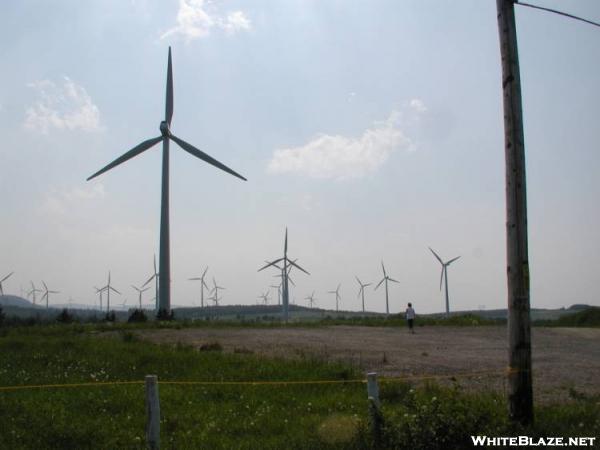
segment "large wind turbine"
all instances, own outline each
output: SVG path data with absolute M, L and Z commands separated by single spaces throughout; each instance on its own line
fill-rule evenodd
M 49 294 L 52 293 L 60 293 L 59 291 L 55 291 L 49 290 L 45 282 L 43 280 L 42 283 L 44 285 L 44 289 L 45 291 L 42 297 L 42 301 L 43 301 L 45 297 L 46 301 L 46 309 L 50 308 L 49 307 Z
M 169 144 L 171 139 L 178 144 L 181 148 L 196 157 L 210 164 L 243 180 L 247 179 L 231 169 L 195 147 L 172 134 L 170 128 L 173 112 L 173 81 L 172 70 L 171 49 L 169 46 L 166 91 L 165 119 L 160 125 L 161 136 L 149 139 L 139 144 L 88 178 L 88 181 L 147 150 L 162 141 L 163 146 L 162 159 L 162 179 L 161 202 L 159 273 L 158 317 L 170 317 L 170 243 L 169 210 Z
M 204 279 L 206 275 L 208 269 L 208 265 L 204 271 L 201 277 L 189 278 L 189 280 L 196 281 L 201 281 L 201 307 L 204 307 L 204 288 L 209 289 L 209 288 Z
M 434 250 L 429 247 L 429 248 L 432 253 L 442 266 L 441 272 L 440 283 L 440 292 L 442 288 L 442 281 L 446 280 L 445 281 L 445 290 L 446 310 L 446 314 L 448 317 L 450 313 L 449 306 L 449 301 L 448 282 L 447 267 L 453 262 L 460 258 L 460 256 L 454 258 L 446 262 L 445 262 L 438 256 Z
M 386 315 L 389 315 L 389 306 L 388 285 L 388 281 L 393 281 L 391 282 L 399 283 L 398 281 L 388 276 L 384 266 L 383 261 L 381 263 L 384 276 L 382 280 L 379 282 L 375 288 L 375 290 L 385 281 L 386 306 Z
M 337 286 L 336 290 L 330 291 L 328 291 L 328 293 L 335 294 L 336 300 L 336 312 L 340 311 L 339 310 L 339 302 L 341 299 L 341 297 L 339 293 L 339 290 L 341 286 L 341 283 Z
M 281 269 L 282 279 L 282 295 L 283 315 L 284 321 L 288 322 L 289 294 L 289 274 L 288 265 L 295 267 L 310 276 L 308 272 L 295 263 L 296 260 L 290 260 L 287 255 L 287 228 L 286 226 L 284 245 L 284 255 L 283 257 L 267 263 L 267 264 L 258 270 L 259 272 L 271 266 Z M 281 268 L 276 264 L 283 261 L 283 267 Z
M 358 293 L 359 298 L 362 294 L 362 311 L 364 314 L 365 310 L 364 292 L 364 288 L 371 285 L 373 283 L 367 283 L 363 284 L 360 279 L 356 276 L 355 277 L 360 287 Z
M 11 276 L 15 273 L 13 272 L 10 273 L 2 279 L 0 281 L 0 295 L 4 295 L 2 284 L 5 281 Z

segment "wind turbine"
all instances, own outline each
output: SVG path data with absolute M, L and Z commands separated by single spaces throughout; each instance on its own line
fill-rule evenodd
M 315 291 L 313 291 L 312 294 L 304 298 L 309 301 L 310 307 L 311 309 L 316 301 L 314 297 L 315 293 Z
M 226 172 L 243 180 L 247 179 L 231 169 L 195 147 L 172 134 L 170 129 L 173 113 L 173 83 L 171 49 L 169 46 L 167 74 L 165 118 L 160 124 L 161 136 L 149 139 L 139 144 L 88 178 L 88 181 L 149 149 L 162 141 L 163 146 L 162 159 L 161 211 L 160 230 L 159 279 L 158 311 L 156 316 L 163 317 L 170 317 L 170 282 L 170 241 L 169 206 L 169 144 L 171 140 L 178 144 L 182 149 L 194 156 Z
M 454 258 L 446 262 L 445 262 L 436 254 L 434 250 L 429 247 L 430 250 L 435 257 L 440 263 L 442 265 L 440 281 L 440 292 L 442 288 L 442 281 L 445 280 L 445 290 L 446 310 L 446 314 L 448 317 L 450 313 L 449 306 L 448 279 L 447 271 L 447 267 L 453 262 L 460 258 L 460 256 Z
M 0 281 L 0 295 L 4 295 L 2 284 L 5 281 L 15 273 L 13 272 L 10 273 L 2 279 Z
M 32 297 L 33 303 L 33 305 L 36 305 L 36 293 L 40 293 L 44 292 L 40 289 L 37 289 L 34 284 L 32 280 L 31 282 L 32 290 L 27 293 L 28 298 L 31 294 Z
M 105 289 L 105 288 L 100 289 L 95 286 L 93 287 L 99 295 L 99 308 L 101 312 L 102 310 L 102 295 Z
M 45 297 L 46 301 L 46 309 L 50 308 L 49 307 L 49 294 L 52 293 L 60 293 L 59 291 L 55 291 L 49 290 L 45 282 L 43 280 L 42 283 L 44 285 L 44 289 L 45 291 L 42 297 L 42 301 L 43 301 Z
M 153 280 L 155 280 L 155 310 L 158 311 L 159 286 L 159 272 L 157 271 L 156 260 L 156 255 L 154 255 L 153 265 L 154 269 L 153 275 L 141 286 L 144 287 L 148 284 Z
M 110 292 L 112 291 L 120 295 L 122 294 L 117 290 L 111 286 L 111 275 L 109 270 L 108 275 L 108 284 L 101 288 L 101 291 L 106 291 L 107 293 L 107 313 L 111 312 L 110 311 Z
M 262 298 L 263 300 L 263 302 L 266 306 L 268 303 L 268 299 L 269 291 L 267 291 L 263 294 L 258 296 L 257 298 Z
M 388 285 L 388 281 L 393 281 L 391 282 L 399 283 L 398 281 L 388 276 L 384 266 L 383 261 L 381 263 L 384 276 L 382 280 L 379 282 L 375 288 L 375 290 L 385 281 L 386 306 L 386 315 L 390 316 L 389 315 L 389 306 Z
M 204 307 L 204 288 L 209 289 L 209 288 L 204 279 L 208 269 L 208 265 L 204 271 L 201 277 L 189 278 L 189 280 L 196 281 L 201 281 L 201 307 Z
M 334 291 L 328 291 L 328 293 L 330 293 L 335 294 L 336 298 L 336 312 L 340 311 L 339 310 L 339 300 L 341 300 L 341 296 L 339 294 L 339 290 L 341 286 L 341 282 Z
M 296 260 L 290 260 L 287 255 L 287 228 L 286 226 L 284 245 L 284 255 L 283 257 L 267 263 L 267 264 L 258 270 L 259 272 L 271 266 L 281 269 L 282 283 L 282 295 L 283 313 L 283 317 L 286 322 L 288 321 L 289 295 L 289 276 L 288 263 L 290 266 L 290 271 L 292 266 L 295 267 L 310 276 L 308 272 L 295 263 Z M 283 262 L 283 267 L 276 266 L 278 262 Z
M 215 302 L 215 306 L 219 306 L 218 303 L 219 299 L 218 295 L 218 291 L 219 289 L 224 290 L 226 289 L 223 287 L 218 286 L 216 282 L 214 276 L 213 278 L 213 282 L 214 288 L 210 291 L 211 293 L 214 292 L 214 296 L 209 299 L 213 300 Z
M 362 311 L 364 314 L 365 310 L 364 292 L 364 288 L 368 286 L 372 285 L 372 283 L 367 283 L 363 284 L 360 279 L 356 276 L 355 277 L 360 287 L 358 293 L 358 297 L 362 296 Z
M 282 284 L 281 281 L 279 285 L 270 285 L 271 288 L 276 288 L 278 293 L 278 305 L 281 305 L 281 288 Z
M 133 285 L 130 285 L 138 292 L 139 296 L 139 308 L 141 311 L 142 307 L 142 294 L 147 290 L 151 288 L 149 287 L 147 287 L 143 289 L 141 288 L 139 288 Z

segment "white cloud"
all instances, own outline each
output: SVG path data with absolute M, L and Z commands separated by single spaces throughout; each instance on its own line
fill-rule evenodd
M 38 95 L 38 99 L 35 104 L 27 108 L 25 120 L 23 125 L 27 129 L 47 134 L 50 129 L 68 130 L 97 131 L 102 129 L 100 122 L 100 113 L 98 107 L 93 103 L 91 98 L 84 88 L 75 83 L 66 76 L 60 86 L 49 80 L 36 81 L 27 85 L 36 90 Z
M 266 170 L 271 173 L 294 173 L 315 178 L 344 180 L 343 179 L 360 178 L 374 172 L 387 161 L 392 152 L 397 150 L 414 151 L 416 147 L 414 143 L 401 128 L 403 120 L 403 113 L 393 110 L 387 120 L 375 124 L 363 132 L 361 136 L 355 138 L 338 135 L 321 134 L 306 144 L 299 147 L 275 150 Z M 419 100 L 413 100 L 410 104 L 413 114 L 420 114 L 426 110 L 425 105 Z
M 97 182 L 88 186 L 82 187 L 74 187 L 69 189 L 59 190 L 53 190 L 46 194 L 46 196 L 39 210 L 44 216 L 59 218 L 65 216 L 74 210 L 82 207 L 86 203 L 92 200 L 101 199 L 105 197 L 105 190 L 103 184 Z
M 221 29 L 230 34 L 234 34 L 241 31 L 248 31 L 251 27 L 251 23 L 244 13 L 245 12 L 239 10 L 230 12 L 224 17 L 211 9 L 209 1 L 203 0 L 180 0 L 179 10 L 177 14 L 177 25 L 161 35 L 161 40 L 171 36 L 181 36 L 188 42 L 192 40 L 208 36 L 213 28 Z

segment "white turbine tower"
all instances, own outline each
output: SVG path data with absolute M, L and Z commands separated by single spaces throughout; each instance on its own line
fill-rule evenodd
M 440 283 L 440 292 L 442 288 L 442 282 L 445 281 L 445 290 L 446 312 L 446 316 L 450 315 L 449 301 L 448 280 L 447 267 L 453 262 L 460 258 L 460 256 L 454 258 L 446 262 L 445 262 L 438 256 L 434 250 L 429 247 L 429 248 L 432 253 L 442 266 L 441 272 Z
M 339 302 L 341 299 L 341 297 L 339 293 L 339 290 L 341 286 L 341 283 L 337 286 L 336 290 L 330 291 L 328 291 L 328 293 L 335 294 L 336 300 L 336 312 L 340 311 L 339 310 Z
M 201 307 L 204 307 L 204 289 L 205 287 L 208 291 L 210 289 L 204 280 L 208 269 L 208 265 L 204 271 L 201 277 L 198 277 L 190 278 L 187 280 L 196 281 L 200 281 L 201 283 Z
M 111 275 L 109 270 L 108 275 L 108 280 L 107 285 L 106 285 L 99 290 L 108 292 L 107 293 L 107 313 L 111 312 L 110 311 L 110 292 L 112 291 L 120 295 L 122 294 L 117 290 L 111 286 Z
M 356 276 L 355 277 L 360 287 L 358 293 L 358 297 L 362 297 L 362 311 L 364 314 L 365 310 L 364 290 L 364 288 L 369 286 L 373 284 L 371 283 L 367 283 L 363 284 L 360 279 Z
M 142 310 L 142 295 L 146 290 L 150 289 L 150 286 L 147 287 L 142 289 L 143 288 L 139 288 L 133 285 L 130 286 L 135 289 L 138 293 L 139 297 L 138 296 L 139 305 L 139 309 Z
M 36 305 L 36 295 L 37 293 L 41 293 L 44 292 L 40 289 L 37 289 L 34 284 L 32 280 L 31 283 L 32 289 L 27 294 L 28 298 L 30 296 L 32 297 L 33 305 Z
M 155 311 L 158 311 L 159 285 L 159 273 L 157 270 L 156 259 L 156 255 L 154 255 L 153 266 L 154 270 L 153 274 L 142 286 L 142 288 L 149 284 L 153 279 L 155 282 L 155 299 L 154 297 L 155 305 Z
M 170 198 L 169 191 L 169 147 L 170 141 L 174 141 L 180 147 L 190 154 L 226 172 L 243 180 L 247 180 L 231 169 L 195 147 L 172 134 L 170 129 L 173 113 L 173 83 L 171 49 L 169 46 L 166 91 L 165 119 L 161 122 L 159 127 L 161 135 L 142 142 L 113 161 L 103 168 L 87 178 L 88 181 L 142 153 L 162 141 L 162 158 L 161 207 L 159 251 L 159 290 L 158 301 L 159 305 L 157 313 L 157 317 L 170 317 L 171 302 L 170 295 L 171 276 L 170 263 L 170 232 L 169 209 Z
M 283 318 L 286 323 L 288 321 L 289 295 L 289 282 L 292 282 L 289 278 L 289 270 L 291 270 L 291 266 L 295 267 L 310 276 L 308 272 L 295 263 L 296 260 L 290 260 L 287 255 L 287 229 L 286 227 L 284 245 L 284 253 L 283 257 L 267 263 L 267 264 L 259 269 L 259 272 L 271 266 L 281 270 L 282 282 L 282 292 Z M 276 265 L 280 262 L 283 262 L 283 267 Z
M 380 282 L 379 282 L 375 288 L 375 291 L 384 281 L 385 283 L 386 307 L 386 315 L 390 316 L 389 315 L 389 304 L 388 285 L 388 281 L 393 281 L 391 282 L 399 283 L 398 281 L 388 276 L 384 266 L 383 261 L 381 263 L 384 276 Z
M 46 301 L 46 309 L 50 308 L 49 307 L 49 294 L 52 293 L 57 294 L 61 292 L 57 291 L 49 290 L 45 282 L 43 280 L 42 283 L 44 286 L 44 293 L 42 297 L 42 301 L 43 301 L 45 297 Z

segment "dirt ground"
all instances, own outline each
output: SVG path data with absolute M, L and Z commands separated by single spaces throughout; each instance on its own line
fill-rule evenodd
M 482 374 L 465 377 L 464 374 L 505 370 L 507 365 L 507 333 L 505 327 L 424 327 L 416 329 L 416 334 L 409 334 L 406 329 L 382 327 L 333 326 L 318 328 L 278 328 L 270 329 L 248 328 L 153 330 L 139 331 L 140 337 L 159 343 L 184 343 L 199 347 L 205 344 L 217 342 L 228 352 L 243 351 L 269 356 L 289 358 L 312 357 L 324 360 L 342 360 L 365 372 L 374 371 L 384 376 L 423 376 L 455 375 L 455 379 L 440 382 L 457 382 L 466 388 L 502 391 L 506 389 L 505 378 L 502 374 Z M 585 394 L 600 394 L 600 329 L 570 328 L 533 328 L 532 333 L 534 390 L 536 401 L 566 401 L 575 392 Z

